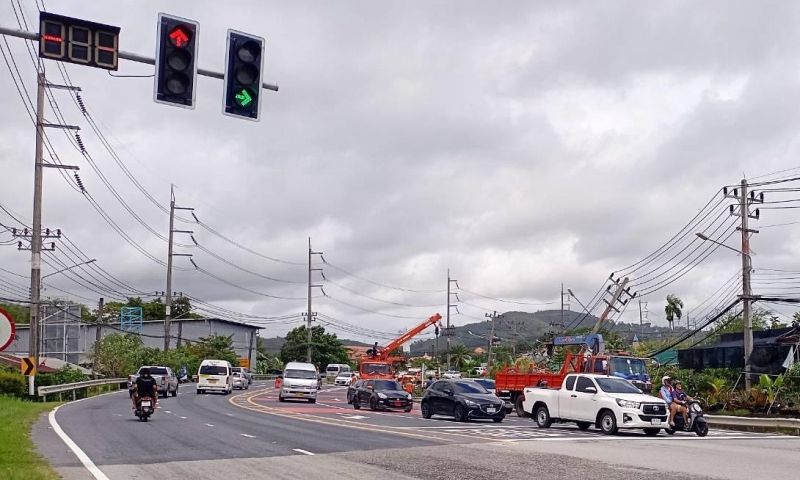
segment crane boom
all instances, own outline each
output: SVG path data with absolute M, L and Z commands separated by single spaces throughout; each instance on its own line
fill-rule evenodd
M 406 332 L 396 339 L 386 345 L 381 349 L 380 356 L 382 360 L 388 359 L 390 353 L 430 326 L 435 324 L 441 320 L 441 315 L 437 313 L 420 324 Z

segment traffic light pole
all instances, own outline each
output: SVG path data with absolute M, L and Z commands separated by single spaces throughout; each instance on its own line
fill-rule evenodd
M 36 41 L 40 41 L 40 34 L 17 29 L 3 27 L 0 26 L 0 34 Z M 155 65 L 155 58 L 149 57 L 130 52 L 118 51 L 118 58 L 144 64 Z M 197 74 L 211 78 L 224 79 L 224 73 L 206 69 L 198 68 Z M 263 82 L 261 86 L 263 89 L 277 92 L 279 89 L 278 85 L 271 84 Z

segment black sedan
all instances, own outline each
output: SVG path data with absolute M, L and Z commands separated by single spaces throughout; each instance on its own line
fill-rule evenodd
M 421 403 L 421 413 L 424 418 L 430 418 L 434 415 L 441 415 L 452 416 L 457 421 L 466 421 L 470 419 L 491 419 L 496 423 L 502 422 L 505 416 L 505 410 L 503 401 L 476 382 L 468 380 L 441 380 L 436 382 L 427 389 Z
M 360 409 L 362 405 L 368 405 L 371 410 L 376 410 L 401 409 L 406 412 L 410 412 L 413 406 L 413 402 L 411 394 L 403 390 L 399 382 L 392 380 L 365 380 L 356 391 L 352 399 L 352 403 L 355 409 Z
M 347 403 L 352 405 L 355 392 L 362 386 L 365 381 L 363 380 L 356 380 L 355 382 L 351 382 L 347 389 Z

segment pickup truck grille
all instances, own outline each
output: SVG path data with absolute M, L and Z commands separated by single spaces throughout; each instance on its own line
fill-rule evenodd
M 659 404 L 655 403 L 653 404 L 643 404 L 642 409 L 643 407 L 643 413 L 650 415 L 663 415 L 667 413 L 666 408 L 664 404 Z

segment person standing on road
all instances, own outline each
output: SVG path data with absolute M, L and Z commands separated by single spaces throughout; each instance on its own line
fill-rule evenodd
M 140 370 L 139 375 L 135 383 L 134 393 L 132 397 L 133 409 L 136 410 L 137 408 L 138 399 L 144 396 L 152 396 L 153 402 L 153 407 L 155 410 L 158 395 L 157 384 L 155 380 L 151 376 L 149 368 L 144 367 Z

